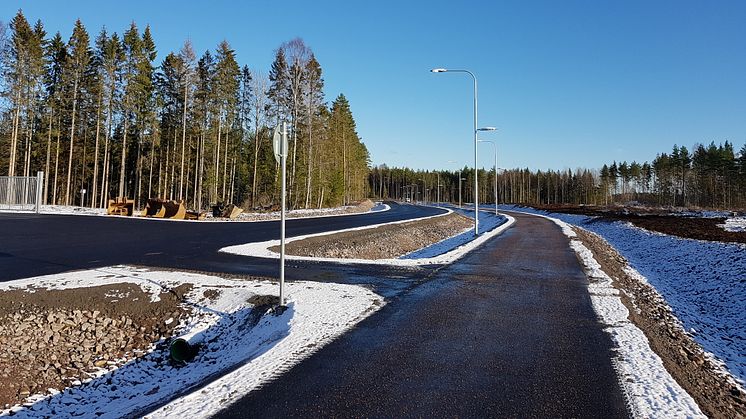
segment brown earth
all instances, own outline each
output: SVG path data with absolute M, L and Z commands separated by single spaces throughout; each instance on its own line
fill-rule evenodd
M 684 331 L 679 322 L 663 299 L 652 286 L 642 283 L 625 273 L 623 269 L 627 265 L 627 261 L 601 237 L 580 228 L 572 227 L 585 246 L 590 249 L 605 273 L 613 279 L 613 285 L 621 291 L 621 300 L 630 312 L 629 320 L 642 330 L 648 339 L 651 347 L 661 358 L 666 368 L 672 376 L 694 399 L 705 414 L 712 418 L 746 418 L 746 396 L 731 378 L 722 375 L 718 366 L 713 363 L 688 333 Z
M 152 344 L 170 336 L 188 311 L 181 306 L 183 295 L 191 289 L 188 284 L 160 294 L 160 301 L 151 303 L 151 296 L 135 284 L 122 283 L 94 287 L 60 290 L 28 289 L 3 291 L 0 296 L 0 406 L 6 409 L 15 404 L 22 403 L 29 395 L 46 393 L 48 388 L 63 389 L 88 378 L 90 373 L 119 366 L 131 359 L 146 352 Z
M 724 223 L 725 217 L 709 218 L 690 216 L 673 215 L 665 210 L 648 208 L 632 207 L 612 207 L 590 206 L 558 205 L 532 205 L 531 208 L 553 212 L 597 216 L 605 219 L 627 221 L 637 226 L 648 230 L 670 235 L 691 239 L 728 242 L 746 243 L 746 232 L 729 232 L 718 226 Z
M 374 228 L 364 230 L 344 232 L 298 240 L 286 244 L 286 253 L 291 255 L 330 258 L 353 258 L 370 260 L 392 258 L 396 258 L 440 241 L 457 234 L 472 226 L 473 222 L 469 218 L 452 213 L 444 216 L 395 224 L 389 224 Z M 269 249 L 279 253 L 279 245 Z

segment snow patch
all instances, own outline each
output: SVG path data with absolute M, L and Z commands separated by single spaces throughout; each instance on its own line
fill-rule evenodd
M 298 281 L 287 283 L 288 307 L 282 314 L 256 313 L 249 299 L 256 295 L 276 295 L 278 290 L 275 282 L 231 280 L 213 276 L 182 272 L 150 270 L 125 266 L 117 266 L 100 269 L 65 273 L 0 283 L 1 289 L 46 288 L 59 289 L 85 287 L 124 282 L 136 284 L 155 297 L 164 289 L 187 283 L 194 285 L 186 297 L 194 313 L 178 328 L 180 336 L 192 342 L 200 342 L 202 346 L 198 355 L 192 362 L 177 368 L 166 362 L 167 350 L 151 347 L 147 354 L 115 369 L 103 369 L 93 377 L 60 393 L 56 389 L 50 396 L 36 395 L 29 398 L 25 406 L 15 406 L 1 413 L 17 412 L 18 417 L 89 417 L 114 418 L 140 415 L 167 401 L 171 402 L 151 413 L 147 417 L 209 416 L 296 364 L 383 306 L 384 299 L 366 287 L 352 285 Z M 207 290 L 219 292 L 213 300 L 204 296 Z M 210 381 L 197 392 L 193 386 Z M 251 327 L 252 319 L 262 315 L 257 324 Z
M 723 224 L 717 225 L 722 228 L 726 231 L 733 232 L 746 232 L 746 216 L 741 216 L 739 217 L 735 217 L 727 218 Z
M 407 266 L 417 266 L 435 264 L 450 264 L 457 260 L 486 241 L 498 235 L 513 225 L 516 220 L 508 215 L 484 213 L 481 218 L 481 231 L 491 228 L 474 239 L 472 228 L 457 235 L 397 259 L 379 259 L 375 260 L 346 258 L 319 258 L 302 256 L 286 255 L 287 260 L 319 261 L 352 264 L 365 264 Z M 280 245 L 280 240 L 272 240 L 224 247 L 218 251 L 252 257 L 279 258 L 279 254 L 268 249 Z M 437 215 L 360 227 L 293 237 L 286 239 L 286 243 L 303 239 L 351 231 L 360 231 L 390 224 L 398 224 L 448 215 L 454 211 L 448 208 L 446 213 Z
M 573 231 L 569 243 L 584 266 L 589 280 L 588 288 L 593 307 L 600 320 L 605 326 L 604 330 L 609 333 L 618 348 L 618 353 L 614 356 L 613 361 L 619 375 L 620 382 L 630 404 L 634 417 L 673 417 L 706 418 L 690 395 L 674 380 L 665 368 L 661 359 L 650 347 L 648 339 L 641 330 L 628 320 L 629 312 L 622 302 L 617 289 L 613 287 L 611 278 L 603 271 L 590 250 L 577 239 Z M 572 231 L 568 224 L 558 219 L 547 217 L 561 227 L 563 232 Z

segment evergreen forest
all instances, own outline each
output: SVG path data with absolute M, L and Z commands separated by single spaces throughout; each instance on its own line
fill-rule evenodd
M 321 64 L 301 38 L 280 44 L 267 75 L 237 61 L 235 52 L 226 40 L 199 56 L 187 40 L 179 51 L 167 52 L 161 62 L 154 62 L 159 54 L 149 26 L 140 29 L 134 21 L 120 33 L 103 28 L 92 34 L 79 19 L 75 22 L 69 39 L 63 39 L 59 32 L 49 35 L 42 22 L 29 23 L 21 10 L 6 24 L 0 22 L 1 88 L 0 117 L 0 174 L 11 176 L 36 176 L 38 171 L 44 171 L 44 203 L 105 208 L 107 199 L 124 196 L 135 200 L 136 207 L 143 207 L 148 198 L 183 200 L 188 207 L 202 210 L 217 202 L 235 203 L 246 208 L 274 208 L 279 204 L 279 174 L 272 146 L 273 127 L 286 122 L 289 144 L 287 170 L 289 208 L 312 208 L 341 205 L 366 197 L 369 154 L 357 131 L 350 104 L 342 93 L 329 104 L 323 94 L 324 82 Z

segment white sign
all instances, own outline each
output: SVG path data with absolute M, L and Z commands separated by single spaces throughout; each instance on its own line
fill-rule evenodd
M 274 130 L 273 139 L 273 149 L 275 158 L 278 164 L 282 163 L 281 162 L 281 157 L 286 155 L 288 147 L 287 138 L 283 134 L 282 129 L 279 124 Z

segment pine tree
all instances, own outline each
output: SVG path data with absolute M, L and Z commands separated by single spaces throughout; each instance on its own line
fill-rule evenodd
M 65 194 L 65 205 L 70 205 L 73 203 L 71 192 L 73 153 L 75 144 L 76 126 L 76 120 L 78 109 L 78 102 L 81 91 L 84 73 L 88 65 L 90 58 L 89 36 L 81 21 L 77 20 L 68 44 L 69 55 L 63 73 L 63 78 L 65 85 L 66 95 L 71 98 L 72 109 L 71 114 L 70 135 L 67 176 Z

